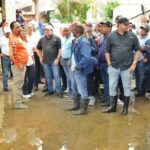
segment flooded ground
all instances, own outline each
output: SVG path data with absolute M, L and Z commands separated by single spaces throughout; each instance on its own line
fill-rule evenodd
M 39 91 L 36 94 L 28 104 L 29 108 L 25 110 L 16 110 L 12 109 L 12 93 L 8 94 L 4 94 L 1 87 L 0 92 L 0 150 L 150 150 L 150 99 L 136 99 L 135 110 L 137 111 L 133 111 L 126 117 L 121 116 L 122 106 L 118 106 L 118 112 L 113 114 L 101 114 L 102 109 L 98 103 L 95 107 L 89 107 L 89 114 L 85 116 L 74 116 L 66 110 L 72 103 L 68 102 L 66 98 L 62 99 L 59 99 L 54 96 L 50 97 L 43 97 L 43 93 Z

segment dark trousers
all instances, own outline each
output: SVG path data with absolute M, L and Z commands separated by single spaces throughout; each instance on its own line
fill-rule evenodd
M 150 89 L 150 65 L 149 65 L 145 67 L 144 78 L 142 86 L 142 92 L 145 93 L 148 91 L 149 93 Z
M 94 79 L 95 85 L 94 83 L 95 87 L 95 91 L 97 95 L 99 93 L 99 89 L 100 77 L 100 73 L 99 69 L 95 68 L 94 69 Z
M 32 66 L 26 66 L 26 70 L 25 75 L 23 87 L 22 90 L 23 88 L 23 93 L 24 95 L 31 94 L 32 93 L 33 85 L 34 81 L 35 69 L 34 65 L 30 65 Z
M 38 55 L 35 53 L 34 52 L 35 66 L 35 73 L 34 86 L 38 87 L 38 85 L 41 79 L 41 77 L 44 77 L 44 71 L 43 67 L 40 62 Z
M 135 71 L 136 83 L 136 87 L 138 92 L 141 92 L 142 90 L 142 85 L 144 78 L 144 69 L 145 67 L 143 63 L 143 60 L 139 61 L 138 60 L 137 66 Z
M 88 94 L 90 96 L 95 96 L 96 94 L 95 82 L 94 79 L 95 81 L 94 77 L 94 73 L 95 72 L 91 73 L 87 76 L 87 80 Z
M 124 93 L 123 85 L 122 82 L 121 77 L 120 75 L 118 85 L 119 95 L 119 99 L 123 101 Z
M 100 63 L 100 66 L 101 76 L 104 88 L 104 96 L 109 96 L 109 79 L 107 69 L 108 71 L 108 67 L 107 63 L 103 62 L 105 63 Z

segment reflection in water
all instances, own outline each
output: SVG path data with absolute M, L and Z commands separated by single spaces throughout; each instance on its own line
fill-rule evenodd
M 3 96 L 0 100 L 0 130 L 2 127 L 4 115 L 4 98 Z
M 35 128 L 30 128 L 29 130 L 28 128 L 29 136 L 29 140 L 30 146 L 31 144 L 34 148 L 34 145 L 37 149 L 38 150 L 42 150 L 42 146 L 43 142 L 40 138 L 37 137 L 36 132 L 37 134 L 37 129 Z
M 139 113 L 135 108 L 135 96 L 134 92 L 131 92 L 130 98 L 129 111 L 132 112 L 139 114 Z
M 129 149 L 127 150 L 135 150 L 135 145 L 131 143 L 129 143 Z
M 146 135 L 148 148 L 150 149 L 150 131 L 148 131 Z
M 14 141 L 16 141 L 17 133 L 16 134 L 16 129 L 14 128 L 7 128 L 3 130 L 5 131 L 4 132 L 3 135 L 4 133 L 3 137 L 4 135 L 4 140 L 6 143 L 10 143 Z
M 64 99 L 64 101 L 60 101 L 54 96 L 46 98 L 43 98 L 43 93 L 39 92 L 35 94 L 38 94 L 27 104 L 30 106 L 28 110 L 13 110 L 8 100 L 9 96 L 5 94 L 0 94 L 0 109 L 3 107 L 1 103 L 4 100 L 5 108 L 5 113 L 4 126 L 2 130 L 0 130 L 0 150 L 150 150 L 150 116 L 149 118 L 150 110 L 150 101 L 146 99 L 138 99 L 135 103 L 134 96 L 131 99 L 130 108 L 130 112 L 128 116 L 122 117 L 121 113 L 122 109 L 122 105 L 118 110 L 117 113 L 107 114 L 102 114 L 99 106 L 93 108 L 89 108 L 89 114 L 84 117 L 76 117 L 64 109 L 69 107 L 69 103 L 66 102 L 67 99 Z M 136 111 L 137 109 L 140 114 L 141 115 L 137 115 Z M 134 109 L 136 102 L 136 110 Z M 11 95 L 10 93 L 10 98 L 12 98 Z
M 60 150 L 69 150 L 65 148 L 67 147 L 64 145 L 63 144 L 62 148 L 58 149 Z
M 136 150 L 133 148 L 135 148 L 134 144 L 129 143 L 129 150 Z

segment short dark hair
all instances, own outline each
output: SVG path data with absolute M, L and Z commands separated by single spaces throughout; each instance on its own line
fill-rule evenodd
M 17 21 L 12 21 L 14 22 L 11 22 L 10 27 L 11 31 L 14 27 L 14 24 L 18 22 Z
M 84 34 L 84 30 L 85 30 L 83 26 L 84 25 L 77 25 L 75 28 L 76 32 L 80 35 L 83 35 Z
M 1 28 L 6 21 L 6 19 L 2 19 L 2 23 L 1 21 L 0 26 Z
M 115 22 L 118 23 L 118 20 L 123 17 L 120 15 L 119 15 L 115 18 Z

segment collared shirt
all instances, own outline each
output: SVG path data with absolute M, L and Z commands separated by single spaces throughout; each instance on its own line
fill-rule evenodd
M 73 39 L 71 35 L 67 36 L 62 39 L 62 44 L 61 55 L 63 59 L 69 59 L 71 57 L 71 53 L 72 39 Z
M 150 37 L 148 36 L 143 37 L 139 36 L 138 35 L 139 42 L 141 47 L 144 47 L 145 46 L 145 42 L 149 39 L 150 39 Z M 144 59 L 144 57 L 142 53 L 141 54 L 139 60 L 140 61 Z
M 123 70 L 127 70 L 131 65 L 133 61 L 133 50 L 135 51 L 140 50 L 140 45 L 137 37 L 134 33 L 130 32 L 125 33 L 124 35 L 121 35 L 117 32 L 119 31 L 114 31 L 108 35 L 106 42 L 106 53 L 110 53 L 111 60 L 112 66 L 113 67 L 117 69 Z
M 103 35 L 102 35 L 100 40 L 101 40 L 99 51 L 99 56 L 98 54 L 100 62 L 102 62 L 100 61 L 106 62 L 105 53 L 106 47 L 105 49 L 106 44 L 106 40 L 107 36 Z
M 28 40 L 32 48 L 36 48 L 39 41 L 41 37 L 37 32 L 33 32 L 31 36 L 28 36 Z
M 10 39 L 6 38 L 4 35 L 0 37 L 0 46 L 2 54 L 9 56 L 9 40 Z

